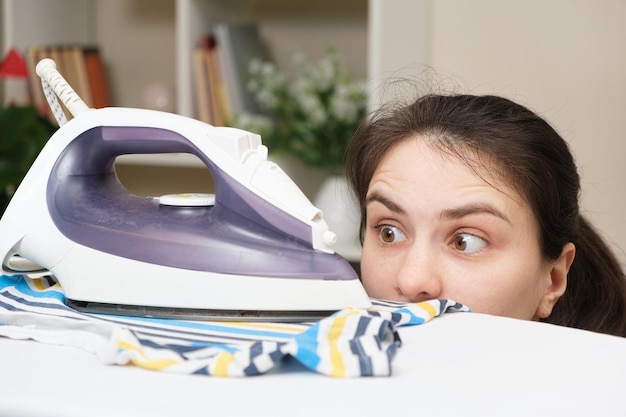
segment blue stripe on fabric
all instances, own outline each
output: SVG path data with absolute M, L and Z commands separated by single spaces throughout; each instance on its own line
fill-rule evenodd
M 226 352 L 233 353 L 239 350 L 236 347 L 222 343 L 191 343 L 188 345 L 183 345 L 168 343 L 161 344 L 144 338 L 137 338 L 142 347 L 172 351 L 182 356 L 184 356 L 189 353 L 208 348 L 214 347 Z
M 30 312 L 30 311 L 23 309 L 17 307 L 11 304 L 8 304 L 0 300 L 0 308 L 6 310 L 6 311 L 21 312 Z
M 98 317 L 90 315 L 91 318 L 110 323 L 117 324 L 147 336 L 185 340 L 189 340 L 190 337 L 195 337 L 199 342 L 203 341 L 198 339 L 217 338 L 226 339 L 230 342 L 235 341 L 244 342 L 255 341 L 259 338 L 251 337 L 239 337 L 228 334 L 221 335 L 214 333 L 184 330 L 177 328 L 172 328 L 169 326 L 178 326 L 177 322 L 168 321 L 167 327 L 161 327 L 157 325 L 149 324 L 140 324 L 141 320 L 135 323 L 129 323 L 112 318 L 101 316 Z M 157 323 L 163 325 L 163 322 Z M 157 331 L 162 332 L 157 334 Z
M 371 322 L 372 318 L 368 316 L 364 316 L 359 318 L 358 324 L 353 336 L 356 338 L 361 336 L 365 334 L 368 327 Z
M 389 363 L 392 363 L 394 357 L 395 357 L 397 350 L 401 345 L 401 342 L 398 338 L 398 341 L 388 346 L 387 351 L 386 349 L 386 354 L 388 358 Z
M 225 333 L 229 333 L 250 336 L 261 336 L 281 338 L 292 338 L 300 333 L 288 333 L 276 331 L 253 329 L 248 328 L 228 327 L 221 325 L 214 325 L 209 322 L 202 322 L 180 321 L 165 319 L 149 318 L 124 316 L 125 319 L 137 322 L 145 322 L 159 324 L 167 323 L 169 325 L 186 328 L 207 331 L 217 331 Z M 92 315 L 105 319 L 104 315 Z
M 249 363 L 247 367 L 243 371 L 245 375 L 256 375 L 260 374 L 260 372 L 256 365 L 253 361 L 253 359 L 263 354 L 263 344 L 260 342 L 255 342 L 249 349 Z
M 21 279 L 21 276 L 15 277 L 4 275 L 0 275 L 0 289 L 10 287 L 14 287 L 19 279 Z
M 250 358 L 251 359 L 255 357 L 260 356 L 263 352 L 263 344 L 259 342 L 255 343 L 249 348 Z
M 261 374 L 261 372 L 256 366 L 254 362 L 250 362 L 248 366 L 243 369 L 244 376 L 245 375 L 250 376 L 257 375 Z
M 357 356 L 360 369 L 360 374 L 363 376 L 373 376 L 373 367 L 372 362 L 365 352 L 359 339 L 350 340 L 350 344 L 351 352 Z M 377 344 L 380 349 L 380 344 L 377 338 Z
M 445 306 L 445 311 L 442 307 L 441 312 L 443 313 L 451 311 L 464 311 L 471 312 L 471 309 L 470 309 L 466 307 L 462 304 L 457 302 L 450 302 L 450 300 L 442 299 L 441 301 Z
M 405 306 L 407 304 L 404 302 L 400 302 L 387 300 L 375 299 L 371 299 L 371 302 L 374 307 L 377 306 L 386 307 L 397 308 Z
M 11 293 L 7 291 L 0 292 L 0 294 L 6 298 L 17 302 L 25 306 L 33 307 L 37 307 L 54 310 L 73 311 L 66 306 L 61 304 L 54 303 L 50 303 L 31 301 L 24 298 Z
M 276 350 L 269 353 L 271 354 L 269 355 L 273 362 L 277 362 L 283 358 L 285 357 L 285 355 L 282 351 L 282 347 L 288 342 L 278 342 L 276 345 Z
M 204 366 L 204 367 L 198 369 L 192 372 L 192 375 L 199 375 L 210 376 L 208 366 Z
M 380 327 L 379 327 L 377 336 L 376 336 L 378 341 L 383 340 L 387 331 L 388 330 L 392 332 L 394 330 L 391 322 L 387 321 L 383 322 L 385 323 L 381 323 Z
M 242 338 L 238 337 L 217 335 L 208 333 L 202 334 L 196 333 L 178 332 L 175 330 L 170 331 L 166 334 L 139 330 L 133 327 L 125 326 L 125 327 L 143 337 L 159 338 L 192 343 L 203 344 L 207 343 L 222 344 L 226 343 L 241 344 L 258 340 L 251 338 Z
M 244 374 L 249 376 L 254 375 L 258 375 L 266 371 L 264 370 L 260 370 L 253 361 L 260 356 L 268 357 L 273 365 L 272 367 L 285 358 L 285 354 L 283 353 L 281 348 L 285 343 L 270 342 L 273 348 L 268 350 L 265 342 L 257 342 L 250 347 L 248 361 L 249 359 L 249 365 L 243 370 Z
M 321 360 L 317 351 L 318 345 L 317 338 L 319 331 L 319 322 L 313 325 L 306 331 L 295 336 L 297 344 L 297 353 L 293 356 L 310 369 L 316 370 Z
M 415 315 L 410 309 L 405 307 L 406 308 L 401 308 L 397 310 L 394 314 L 405 314 L 409 316 L 409 321 L 403 325 L 418 325 L 423 324 L 426 320 L 423 318 Z
M 33 290 L 28 284 L 25 280 L 23 276 L 16 277 L 18 279 L 4 275 L 0 276 L 0 285 L 4 288 L 9 287 L 13 287 L 24 294 L 34 297 L 41 298 L 52 298 L 65 303 L 65 297 L 62 291 L 54 289 L 38 290 Z

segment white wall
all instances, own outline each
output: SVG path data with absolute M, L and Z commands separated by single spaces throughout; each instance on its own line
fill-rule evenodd
M 408 38 L 399 48 L 394 68 L 383 66 L 382 70 L 391 71 L 405 65 L 415 68 L 431 65 L 442 77 L 450 77 L 464 85 L 466 91 L 504 95 L 530 107 L 548 119 L 570 144 L 579 166 L 583 183 L 583 210 L 618 252 L 618 256 L 626 263 L 626 182 L 626 21 L 626 0 L 609 0 L 382 0 L 383 7 L 397 7 L 404 23 L 408 19 L 400 12 L 409 5 L 414 9 L 416 25 L 403 28 Z M 397 27 L 387 20 L 386 25 L 397 31 Z

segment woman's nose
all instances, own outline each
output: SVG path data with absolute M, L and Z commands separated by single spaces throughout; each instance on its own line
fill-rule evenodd
M 441 271 L 437 266 L 437 261 L 431 254 L 414 249 L 406 255 L 401 266 L 398 270 L 395 280 L 395 288 L 400 297 L 408 302 L 418 302 L 440 298 L 442 291 Z

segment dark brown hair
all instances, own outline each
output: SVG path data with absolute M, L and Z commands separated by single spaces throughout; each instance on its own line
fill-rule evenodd
M 355 193 L 361 210 L 361 235 L 363 234 L 365 218 L 365 198 L 373 173 L 383 157 L 394 145 L 417 134 L 427 138 L 430 144 L 463 160 L 477 173 L 488 172 L 517 189 L 530 206 L 538 223 L 540 234 L 540 244 L 544 258 L 556 261 L 566 243 L 571 242 L 576 246 L 576 255 L 569 272 L 567 289 L 545 322 L 622 336 L 626 336 L 626 282 L 619 262 L 598 233 L 579 213 L 580 180 L 573 156 L 566 142 L 546 121 L 530 110 L 505 98 L 494 96 L 452 95 L 431 94 L 421 97 L 411 104 L 392 109 L 380 109 L 357 132 L 348 149 L 346 164 L 346 174 Z M 496 166 L 489 166 L 488 161 L 496 161 Z

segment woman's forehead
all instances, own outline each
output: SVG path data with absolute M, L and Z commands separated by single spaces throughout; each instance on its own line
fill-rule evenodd
M 432 163 L 433 170 L 432 175 L 445 175 L 449 173 L 440 171 L 454 165 L 460 167 L 490 186 L 514 200 L 520 205 L 527 204 L 527 200 L 512 171 L 504 162 L 485 152 L 458 141 L 432 134 L 426 135 L 416 134 L 398 141 L 382 158 L 375 172 L 380 172 L 381 168 L 393 170 L 399 168 L 398 163 L 402 163 L 409 166 L 414 166 L 419 158 L 426 156 Z

